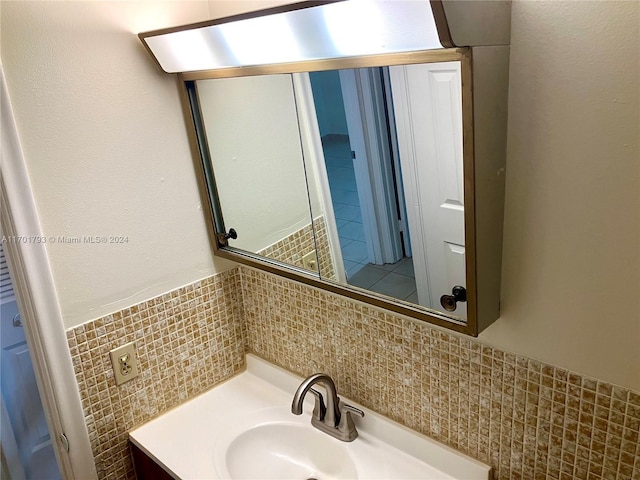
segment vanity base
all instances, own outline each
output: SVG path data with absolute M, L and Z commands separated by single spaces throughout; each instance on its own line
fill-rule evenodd
M 136 477 L 137 480 L 174 480 L 172 476 L 170 475 L 143 451 L 132 443 L 129 443 L 132 458 Z

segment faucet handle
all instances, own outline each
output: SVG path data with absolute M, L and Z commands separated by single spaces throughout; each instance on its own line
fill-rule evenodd
M 322 394 L 314 388 L 310 388 L 309 392 L 313 394 L 315 398 L 315 402 L 314 409 L 312 413 L 312 418 L 319 421 L 323 421 L 326 413 L 326 408 Z
M 357 408 L 347 404 L 341 403 L 340 408 L 341 415 L 339 424 L 338 429 L 346 441 L 351 441 L 355 439 L 358 435 L 355 425 L 351 416 L 352 413 L 362 417 L 365 415 L 363 411 Z
M 348 404 L 342 403 L 341 402 L 341 407 L 340 409 L 341 413 L 345 414 L 348 413 L 352 413 L 356 414 L 361 417 L 364 417 L 365 415 L 364 411 L 361 410 Z

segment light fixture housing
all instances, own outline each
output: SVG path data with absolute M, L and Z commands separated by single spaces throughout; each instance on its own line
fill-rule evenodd
M 384 53 L 392 53 L 442 48 L 429 2 L 412 0 L 381 1 L 377 0 L 350 0 L 329 3 L 307 2 L 289 5 L 289 10 L 278 9 L 264 10 L 249 16 L 243 15 L 167 31 L 150 32 L 139 36 L 166 73 L 192 72 L 225 68 L 316 60 Z

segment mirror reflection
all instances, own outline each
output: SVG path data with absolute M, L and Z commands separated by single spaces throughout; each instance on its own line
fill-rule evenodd
M 312 229 L 311 210 L 307 189 L 292 80 L 291 75 L 269 75 L 267 76 L 208 80 L 198 82 L 198 94 L 221 208 L 227 230 L 234 229 L 239 236 L 229 241 L 234 247 L 293 265 L 298 265 L 317 272 L 317 257 L 305 257 L 303 252 L 315 252 L 315 240 Z
M 459 320 L 466 319 L 466 305 L 457 288 L 457 302 L 451 303 L 453 287 L 465 288 L 464 192 L 462 144 L 462 103 L 460 61 L 413 65 L 199 80 L 196 85 L 225 227 L 238 231 L 238 239 L 229 239 L 229 248 L 242 250 L 317 273 L 323 279 L 335 281 L 442 312 Z

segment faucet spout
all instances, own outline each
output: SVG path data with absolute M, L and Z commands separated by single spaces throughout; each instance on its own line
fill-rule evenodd
M 298 415 L 302 414 L 303 401 L 305 396 L 314 384 L 320 384 L 325 388 L 327 396 L 326 401 L 326 410 L 323 415 L 319 420 L 326 425 L 334 428 L 338 426 L 340 419 L 339 400 L 334 382 L 328 374 L 318 373 L 309 377 L 303 381 L 295 392 L 291 407 L 291 413 Z
M 303 381 L 295 392 L 291 407 L 291 412 L 296 415 L 301 415 L 303 411 L 303 402 L 306 394 L 310 392 L 316 397 L 315 406 L 311 420 L 312 426 L 342 441 L 349 442 L 353 441 L 358 435 L 355 424 L 351 417 L 353 413 L 363 418 L 364 412 L 350 405 L 342 403 L 338 397 L 334 381 L 327 374 L 316 373 Z M 311 387 L 319 383 L 326 389 L 326 407 L 323 394 Z

